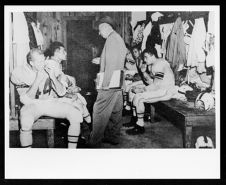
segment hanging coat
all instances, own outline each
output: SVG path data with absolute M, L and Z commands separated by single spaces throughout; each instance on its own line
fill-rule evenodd
M 209 13 L 208 24 L 208 30 L 206 38 L 206 43 L 207 47 L 206 45 L 207 52 L 206 61 L 206 65 L 207 67 L 214 66 L 215 64 L 215 59 L 214 42 L 214 34 L 215 36 L 214 27 L 214 12 L 210 11 Z
M 187 66 L 195 67 L 196 66 L 200 66 L 199 63 L 204 63 L 206 58 L 204 50 L 206 37 L 206 30 L 204 20 L 203 18 L 197 18 L 199 19 L 195 19 L 195 24 L 193 30 L 189 47 L 188 55 L 187 60 Z M 201 71 L 203 72 L 206 70 L 204 69 Z
M 146 44 L 146 48 L 155 48 L 156 43 L 157 45 L 161 45 L 162 43 L 161 35 L 160 30 L 160 28 L 158 22 L 152 22 L 152 25 L 151 32 L 147 39 Z
M 141 49 L 143 51 L 146 47 L 146 43 L 148 35 L 151 33 L 152 26 L 152 22 L 150 21 L 146 26 L 143 31 L 143 37 Z
M 186 62 L 186 50 L 184 40 L 184 34 L 182 22 L 181 17 L 178 17 L 175 22 L 171 32 L 168 38 L 166 56 L 166 58 L 169 62 L 174 72 L 176 71 L 180 71 Z

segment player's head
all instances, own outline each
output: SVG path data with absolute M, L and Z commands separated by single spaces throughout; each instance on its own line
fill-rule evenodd
M 27 55 L 27 62 L 33 69 L 37 71 L 43 69 L 43 68 L 45 64 L 45 57 L 43 53 L 40 49 L 36 48 L 32 48 L 34 49 L 31 49 Z
M 142 56 L 143 54 L 143 60 L 149 65 L 154 63 L 158 57 L 157 52 L 155 48 L 147 48 L 143 51 Z
M 48 54 L 46 54 L 50 57 L 53 57 L 58 60 L 60 61 L 65 60 L 66 60 L 67 56 L 67 53 L 64 46 L 61 42 L 56 41 L 52 43 L 51 43 L 48 50 L 47 49 Z
M 136 59 L 140 56 L 141 52 L 139 45 L 136 45 L 132 47 L 132 54 L 134 58 L 135 59 Z

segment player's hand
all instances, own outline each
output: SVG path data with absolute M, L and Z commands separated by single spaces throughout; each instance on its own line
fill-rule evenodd
M 39 70 L 36 75 L 36 79 L 37 81 L 41 81 L 45 78 L 46 78 L 47 75 L 44 69 L 40 70 Z
M 129 74 L 126 74 L 126 75 L 125 79 L 128 80 L 132 80 L 133 79 L 133 75 Z
M 147 68 L 146 64 L 142 64 L 140 70 L 141 68 L 141 72 L 145 72 L 146 70 L 146 66 Z
M 47 73 L 51 79 L 55 77 L 56 77 L 53 69 L 48 67 L 47 65 L 44 69 Z
M 135 94 L 142 93 L 145 91 L 144 88 L 135 88 L 134 91 Z
M 100 57 L 96 57 L 98 58 L 94 58 L 91 62 L 98 65 L 100 64 Z

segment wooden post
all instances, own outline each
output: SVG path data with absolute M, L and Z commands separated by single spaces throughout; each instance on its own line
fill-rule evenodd
M 184 136 L 183 142 L 184 148 L 191 148 L 192 146 L 191 147 L 192 143 L 192 126 L 190 125 L 186 125 L 186 122 L 184 128 L 184 132 L 183 136 L 184 134 L 183 138 Z
M 154 123 L 155 121 L 155 107 L 154 106 L 150 104 L 151 109 L 150 118 L 151 123 Z
M 12 23 L 13 25 L 12 19 L 11 17 L 9 32 L 10 33 L 9 36 L 10 36 L 9 41 L 10 42 L 9 47 L 10 47 L 9 50 L 9 77 L 10 79 L 10 75 L 16 65 L 16 46 L 17 45 L 13 44 L 13 28 Z M 14 85 L 10 82 L 9 82 L 10 100 L 10 111 L 11 111 L 10 113 L 12 118 L 16 118 L 17 117 L 16 113 L 15 104 L 15 89 Z M 12 14 L 11 15 L 12 17 Z
M 47 139 L 48 147 L 50 148 L 54 148 L 54 129 L 47 129 Z

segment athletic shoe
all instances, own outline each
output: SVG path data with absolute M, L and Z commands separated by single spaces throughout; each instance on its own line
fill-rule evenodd
M 145 128 L 138 125 L 137 124 L 134 128 L 127 130 L 126 131 L 127 134 L 130 135 L 134 135 L 143 134 L 145 132 Z

